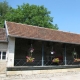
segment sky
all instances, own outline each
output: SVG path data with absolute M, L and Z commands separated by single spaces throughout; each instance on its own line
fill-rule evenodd
M 49 11 L 51 12 L 50 16 L 53 17 L 53 24 L 58 24 L 59 30 L 61 31 L 75 33 L 80 34 L 80 0 L 6 0 L 10 6 L 14 7 L 12 8 L 17 8 L 17 5 L 22 5 L 24 3 L 34 4 L 37 5 L 44 5 L 44 8 L 45 6 L 48 10 Z M 5 0 L 0 0 L 0 2 L 4 1 Z

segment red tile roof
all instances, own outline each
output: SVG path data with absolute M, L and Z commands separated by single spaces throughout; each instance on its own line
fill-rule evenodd
M 66 32 L 56 30 L 45 28 L 35 26 L 18 23 L 12 22 L 6 22 L 8 28 L 9 36 L 19 37 L 26 38 L 37 39 L 42 40 L 53 41 L 58 42 L 69 43 L 80 44 L 80 34 L 77 34 Z
M 8 41 L 7 40 L 5 28 L 0 28 L 0 42 Z

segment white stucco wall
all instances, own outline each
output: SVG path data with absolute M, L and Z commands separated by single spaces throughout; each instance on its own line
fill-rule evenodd
M 0 42 L 0 51 L 3 52 L 5 51 L 7 53 L 8 47 L 8 43 L 6 42 Z M 4 60 L 5 61 L 7 61 L 7 54 L 6 55 L 6 59 L 0 59 L 0 62 Z
M 9 37 L 8 40 L 9 40 L 8 45 L 8 51 L 7 52 L 8 56 L 7 67 L 14 67 L 14 57 L 15 45 L 15 38 Z
M 0 42 L 0 50 L 3 51 L 7 51 L 8 45 L 8 43 L 6 42 Z
M 6 55 L 6 59 L 0 59 L 0 73 L 5 73 L 6 71 L 6 64 L 7 58 L 7 54 Z M 0 50 L 1 52 L 6 51 L 7 53 L 8 44 L 7 42 L 0 42 Z

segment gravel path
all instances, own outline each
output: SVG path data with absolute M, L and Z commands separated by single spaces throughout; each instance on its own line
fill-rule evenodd
M 58 73 L 54 74 L 56 73 L 50 74 L 44 74 L 30 75 L 19 75 L 11 76 L 7 76 L 4 74 L 0 74 L 0 80 L 80 80 L 80 72 L 65 72 L 63 73 Z

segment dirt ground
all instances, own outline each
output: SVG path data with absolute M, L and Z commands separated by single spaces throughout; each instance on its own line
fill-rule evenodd
M 6 76 L 6 74 L 0 74 L 0 80 L 80 80 L 80 72 L 66 72 L 64 73 L 58 73 L 54 74 L 56 73 L 52 74 L 44 74 L 30 75 L 20 75 L 10 76 Z

